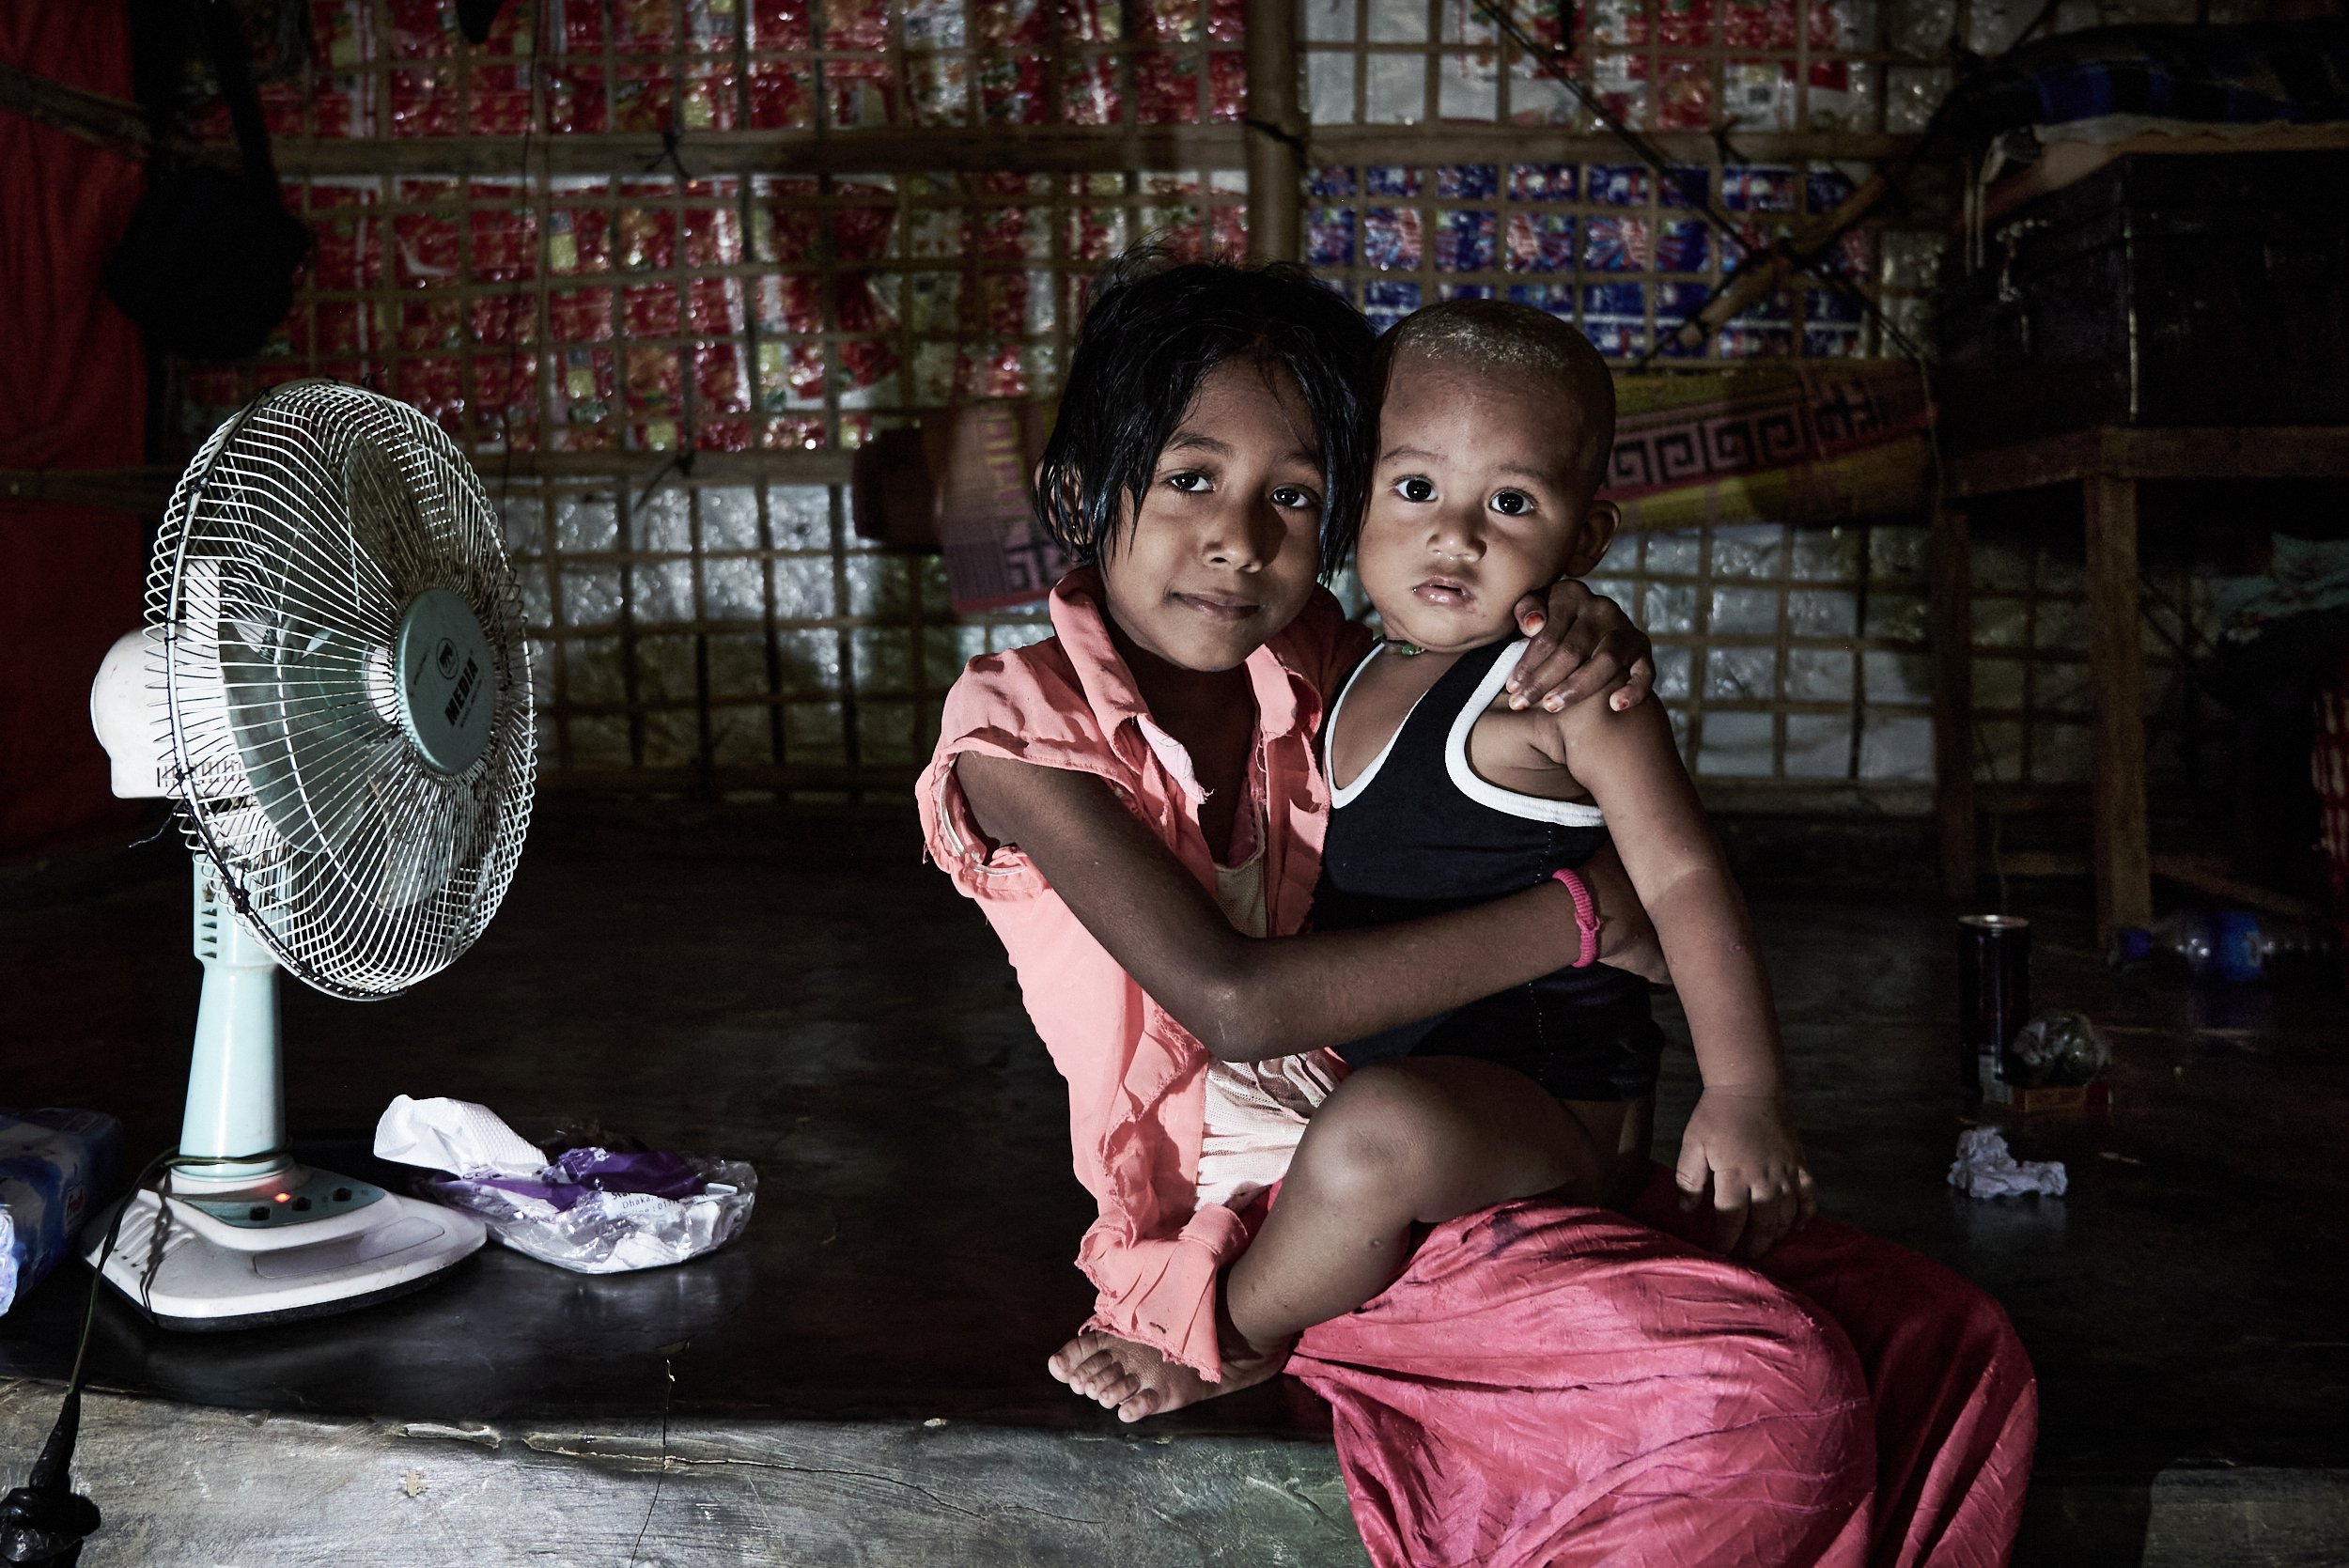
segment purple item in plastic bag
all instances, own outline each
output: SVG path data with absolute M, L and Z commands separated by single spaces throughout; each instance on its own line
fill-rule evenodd
M 567 1212 L 593 1192 L 640 1193 L 676 1201 L 692 1197 L 703 1189 L 704 1178 L 683 1156 L 672 1152 L 614 1153 L 593 1146 L 566 1151 L 548 1170 L 568 1179 L 552 1183 L 523 1178 L 487 1176 L 474 1178 L 477 1185 L 550 1203 L 557 1212 Z
M 571 1149 L 558 1157 L 552 1167 L 579 1184 L 609 1191 L 650 1193 L 663 1198 L 681 1199 L 700 1191 L 703 1179 L 684 1156 L 673 1152 L 613 1153 L 594 1146 Z
M 444 1098 L 396 1097 L 378 1125 L 377 1157 L 424 1168 L 419 1195 L 479 1215 L 505 1244 L 537 1259 L 577 1271 L 602 1274 L 677 1264 L 714 1250 L 740 1233 L 755 1203 L 756 1173 L 747 1163 L 670 1152 L 613 1152 L 589 1135 L 548 1164 L 545 1149 L 523 1139 L 485 1106 Z
M 544 1181 L 521 1177 L 430 1175 L 419 1184 L 425 1195 L 479 1215 L 506 1244 L 540 1260 L 584 1273 L 607 1273 L 679 1263 L 715 1250 L 740 1232 L 754 1203 L 756 1175 L 750 1165 L 666 1153 L 614 1155 L 594 1147 L 571 1151 L 539 1175 L 579 1177 L 571 1181 Z

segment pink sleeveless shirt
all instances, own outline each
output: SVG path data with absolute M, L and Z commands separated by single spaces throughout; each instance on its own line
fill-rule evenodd
M 1068 1085 L 1074 1170 L 1099 1205 L 1077 1260 L 1098 1292 L 1089 1327 L 1152 1346 L 1210 1377 L 1221 1378 L 1213 1295 L 1217 1271 L 1242 1250 L 1246 1238 L 1231 1208 L 1196 1203 L 1208 1053 L 1122 970 L 1016 846 L 990 851 L 964 804 L 953 764 L 966 751 L 1098 775 L 1212 894 L 1215 865 L 1198 819 L 1204 793 L 1181 747 L 1153 721 L 1108 634 L 1097 571 L 1072 571 L 1050 597 L 1054 637 L 1026 647 L 972 660 L 943 703 L 941 743 L 916 786 L 927 854 L 985 913 L 1014 964 L 1031 1018 Z M 1304 925 L 1317 875 L 1330 797 L 1314 752 L 1325 694 L 1371 645 L 1368 630 L 1346 619 L 1335 599 L 1318 588 L 1295 621 L 1246 661 L 1257 709 L 1255 773 L 1264 796 L 1268 935 L 1292 936 Z

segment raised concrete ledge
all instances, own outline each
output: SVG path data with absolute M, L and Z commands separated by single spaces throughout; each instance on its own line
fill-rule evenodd
M 452 1568 L 526 1562 L 549 1568 L 727 1568 L 731 1565 L 1028 1568 L 1364 1568 L 1332 1450 L 1315 1439 L 1207 1433 L 1081 1434 L 964 1422 L 676 1422 L 462 1424 L 238 1412 L 99 1392 L 87 1398 L 74 1475 L 107 1520 L 83 1556 L 87 1568 L 261 1568 L 318 1564 Z M 2349 1470 L 2241 1467 L 2165 1470 L 2148 1479 L 2044 1476 L 2036 1484 L 2016 1563 L 2163 1568 L 2325 1568 L 2349 1562 Z M 0 1381 L 0 1484 L 16 1484 L 55 1413 L 55 1384 Z
M 106 1519 L 82 1557 L 86 1568 L 260 1568 L 319 1564 L 452 1568 L 526 1562 L 545 1568 L 725 1568 L 729 1565 L 1048 1565 L 1051 1568 L 1363 1568 L 1333 1452 L 1323 1442 L 1229 1436 L 1074 1434 L 961 1423 L 674 1423 L 506 1425 L 497 1427 L 235 1412 L 98 1392 L 86 1398 L 74 1477 Z M 17 1484 L 55 1414 L 56 1385 L 22 1379 L 0 1385 L 0 1484 Z
M 2349 1563 L 2349 1468 L 2223 1467 L 2168 1468 L 2147 1478 L 2046 1475 L 2036 1479 L 2015 1560 L 2030 1568 L 2127 1564 L 2134 1568 L 2337 1568 Z

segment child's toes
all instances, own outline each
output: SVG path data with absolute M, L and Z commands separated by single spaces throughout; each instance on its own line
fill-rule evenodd
M 1066 1381 L 1080 1365 L 1092 1358 L 1100 1349 L 1097 1335 L 1081 1334 L 1063 1344 L 1049 1359 L 1048 1364 L 1054 1375 Z
M 1130 1423 L 1159 1412 L 1164 1402 L 1164 1396 L 1161 1390 L 1153 1386 L 1142 1389 L 1117 1404 L 1116 1410 L 1121 1421 Z

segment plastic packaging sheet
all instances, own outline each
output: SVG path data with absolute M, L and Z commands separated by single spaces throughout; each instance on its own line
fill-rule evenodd
M 1774 726 L 1771 714 L 1753 712 L 1708 712 L 1703 715 L 1701 744 L 1694 771 L 1705 776 L 1770 776 L 1772 769 Z
M 1365 62 L 1366 80 L 1364 121 L 1375 124 L 1418 124 L 1427 116 L 1425 66 L 1417 54 L 1373 54 Z
M 17 1296 L 35 1286 L 70 1250 L 94 1200 L 109 1188 L 117 1161 L 121 1127 L 114 1117 L 97 1111 L 48 1109 L 0 1113 L 0 1313 L 6 1313 Z
M 417 1184 L 422 1195 L 480 1216 L 503 1242 L 533 1257 L 577 1272 L 601 1274 L 667 1265 L 712 1251 L 741 1233 L 754 1203 L 756 1177 L 749 1164 L 663 1151 L 618 1152 L 589 1142 L 566 1150 L 551 1161 L 484 1106 L 445 1098 L 419 1099 L 396 1096 L 379 1124 L 374 1153 L 380 1157 L 432 1171 Z

